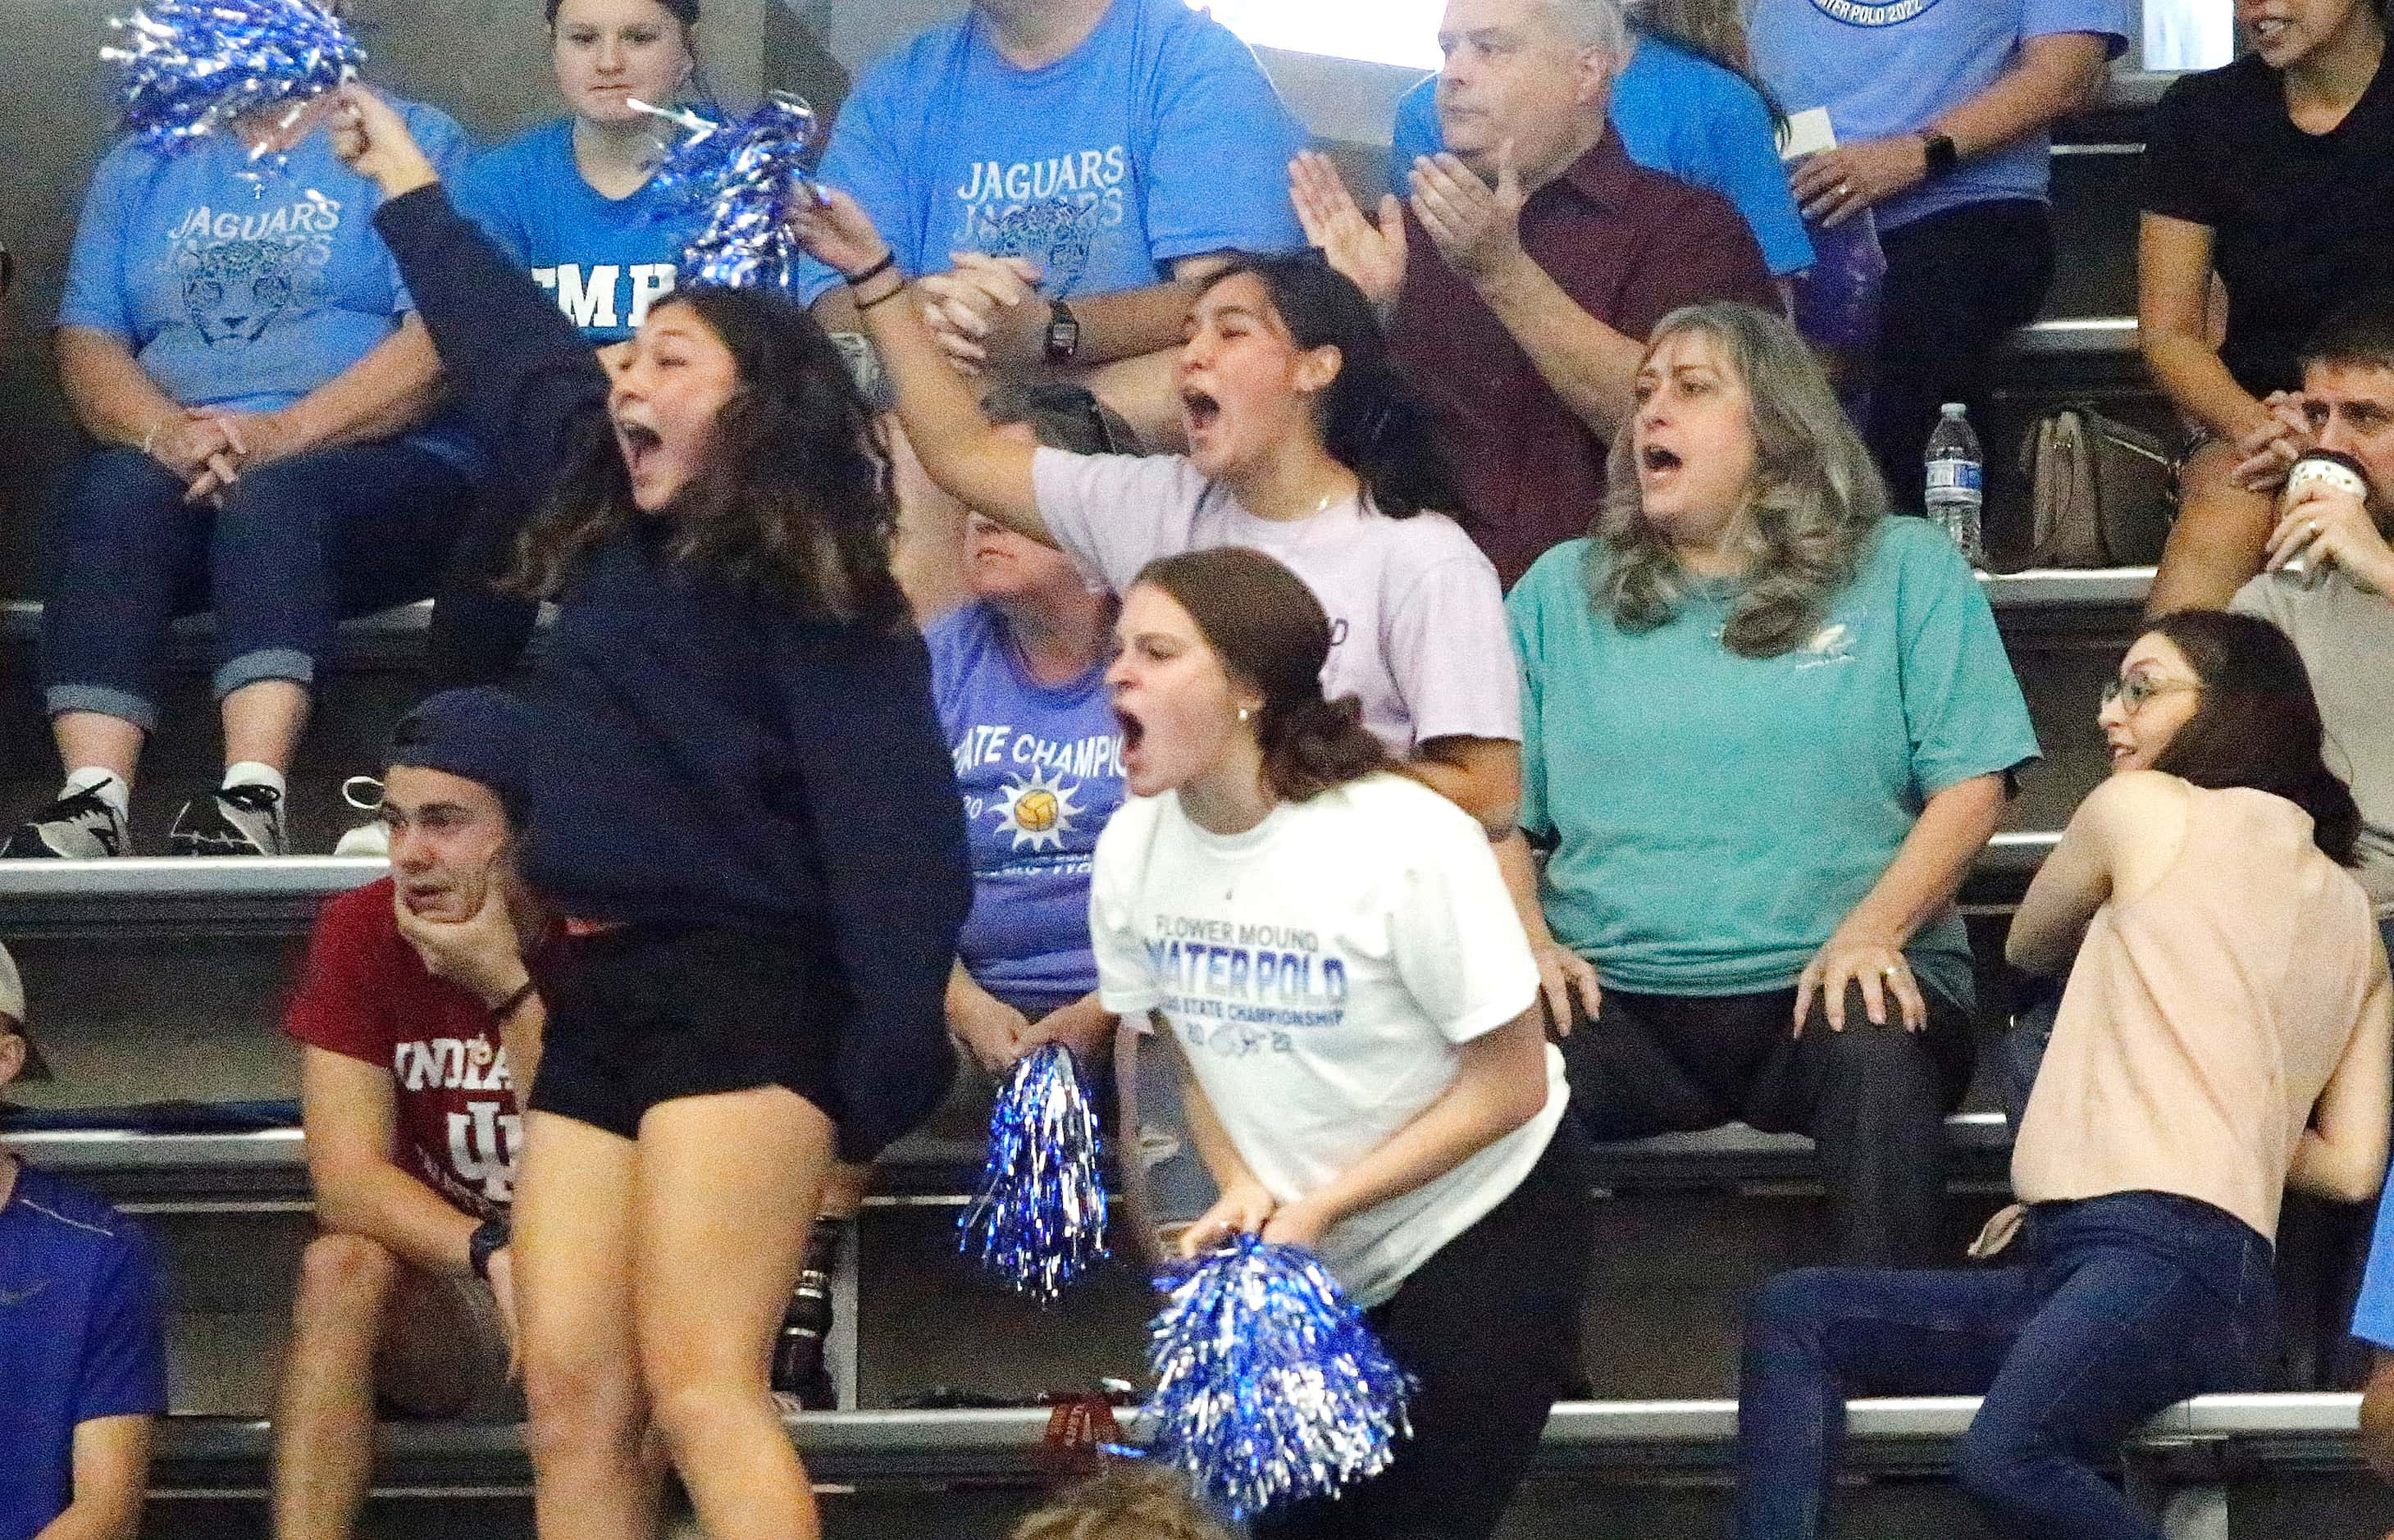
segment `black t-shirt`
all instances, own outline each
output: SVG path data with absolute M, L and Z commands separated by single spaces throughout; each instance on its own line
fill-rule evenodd
M 2214 230 L 2214 263 L 2229 293 L 2230 311 L 2222 360 L 2240 385 L 2257 396 L 2299 386 L 2298 355 L 2320 321 L 2343 299 L 2394 283 L 2394 70 L 2384 65 L 2342 123 L 2325 135 L 2306 134 L 2289 117 L 2280 72 L 2251 55 L 2227 67 L 2182 77 L 2168 89 L 2148 121 L 2143 209 L 2203 225 Z

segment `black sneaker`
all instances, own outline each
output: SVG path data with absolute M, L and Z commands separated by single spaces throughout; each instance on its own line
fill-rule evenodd
M 129 853 L 129 832 L 125 818 L 95 789 L 86 789 L 61 796 L 13 830 L 0 846 L 0 859 L 27 858 L 90 859 L 119 856 Z
M 187 802 L 177 817 L 170 835 L 170 848 L 176 855 L 206 856 L 279 856 L 286 853 L 282 810 L 283 794 L 268 785 L 250 783 L 222 788 L 211 797 Z

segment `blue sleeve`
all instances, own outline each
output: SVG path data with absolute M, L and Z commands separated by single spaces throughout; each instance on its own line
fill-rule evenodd
M 1406 196 L 1412 165 L 1417 157 L 1438 154 L 1444 147 L 1436 108 L 1435 94 L 1438 74 L 1432 73 L 1408 91 L 1399 99 L 1391 138 L 1389 170 L 1389 189 L 1401 199 Z
M 2366 1267 L 2350 1327 L 2350 1334 L 2387 1350 L 2394 1350 L 2394 1180 L 2389 1180 L 2377 1209 Z
M 912 83 L 895 78 L 906 56 L 902 55 L 870 73 L 842 107 L 819 170 L 820 180 L 851 195 L 864 210 L 897 257 L 900 273 L 910 280 L 924 275 L 927 255 L 916 248 L 918 220 L 911 193 L 909 148 L 901 145 L 890 114 L 894 103 L 916 99 Z M 810 306 L 842 281 L 836 271 L 809 257 L 802 261 L 797 280 L 802 302 Z
M 1743 81 L 1730 76 L 1715 83 L 1701 126 L 1707 174 L 1694 178 L 1720 192 L 1735 205 L 1751 229 L 1772 276 L 1786 276 L 1812 266 L 1815 253 L 1796 204 L 1785 165 L 1779 157 L 1772 118 L 1759 95 Z
M 122 263 L 134 190 L 125 169 L 136 152 L 122 144 L 100 160 L 88 185 L 71 250 L 57 324 L 105 332 L 133 347 L 138 341 Z
M 1306 133 L 1284 105 L 1248 47 L 1226 28 L 1207 18 L 1186 30 L 1160 64 L 1154 86 L 1153 141 L 1141 149 L 1151 256 L 1163 278 L 1177 258 L 1227 251 L 1265 256 L 1300 250 L 1307 244 L 1288 193 L 1288 162 L 1308 144 Z
M 440 110 L 418 103 L 408 103 L 403 113 L 411 135 L 443 184 L 452 183 L 468 168 L 472 156 L 472 142 L 456 122 Z M 397 259 L 386 252 L 392 289 L 394 314 L 404 315 L 415 312 L 416 305 L 398 268 Z
M 2028 711 L 1986 597 L 1964 558 L 1940 531 L 1920 520 L 1889 517 L 1879 534 L 1881 542 L 1901 541 L 1891 558 L 1901 563 L 1895 606 L 1903 710 L 1909 731 L 1913 783 L 1922 800 L 1972 777 L 2011 770 L 2041 755 Z
M 2116 59 L 2125 51 L 2133 27 L 2129 0 L 2025 0 L 2022 8 L 2021 37 L 2028 38 L 2072 33 L 2098 33 L 2107 39 L 2107 57 Z
M 164 1414 L 167 1409 L 164 1315 L 156 1257 L 146 1232 L 129 1220 L 121 1220 L 120 1244 L 97 1283 L 76 1388 L 73 1420 L 78 1423 L 107 1416 Z

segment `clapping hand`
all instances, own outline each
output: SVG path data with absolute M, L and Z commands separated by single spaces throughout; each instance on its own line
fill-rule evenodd
M 1514 143 L 1509 138 L 1498 145 L 1495 180 L 1492 187 L 1452 153 L 1416 158 L 1410 175 L 1411 208 L 1451 267 L 1475 283 L 1497 277 L 1524 256 L 1519 226 L 1526 200 L 1514 162 Z
M 1018 371 L 1035 367 L 1044 361 L 1047 308 L 1035 303 L 1039 270 L 1024 258 L 967 251 L 953 254 L 954 268 L 947 273 L 927 275 L 915 285 L 924 321 L 957 372 L 968 377 L 980 375 L 985 368 Z
M 1330 159 L 1319 151 L 1305 151 L 1290 162 L 1291 198 L 1309 243 L 1321 250 L 1331 268 L 1355 283 L 1372 304 L 1385 314 L 1393 305 L 1405 277 L 1408 254 L 1402 206 L 1393 194 L 1382 196 L 1376 224 L 1362 214 Z
M 2230 478 L 2249 491 L 2266 494 L 2277 493 L 2295 462 L 2311 446 L 2313 433 L 2304 411 L 2304 399 L 2298 392 L 2276 391 L 2264 400 L 2265 419 L 2236 440 L 2235 447 L 2241 457 Z

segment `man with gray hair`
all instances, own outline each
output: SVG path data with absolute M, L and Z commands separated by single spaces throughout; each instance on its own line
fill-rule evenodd
M 1325 157 L 1302 154 L 1292 167 L 1292 192 L 1309 238 L 1384 310 L 1399 362 L 1436 412 L 1441 443 L 1458 477 L 1467 525 L 1509 586 L 1551 545 L 1585 533 L 1603 499 L 1608 445 L 1630 415 L 1632 385 L 1650 329 L 1679 306 L 1718 298 L 1778 305 L 1766 263 L 1743 218 L 1718 194 L 1634 165 L 1606 122 L 1612 83 L 1630 48 L 1620 0 L 1449 0 L 1439 36 L 1445 61 L 1435 92 L 1445 152 L 1414 162 L 1405 203 L 1384 197 L 1376 224 L 1363 216 Z

